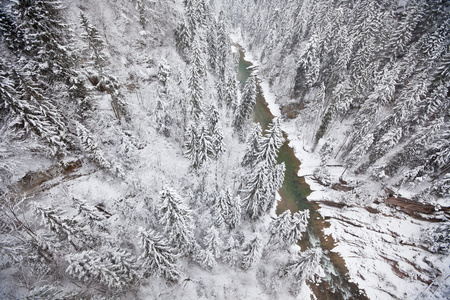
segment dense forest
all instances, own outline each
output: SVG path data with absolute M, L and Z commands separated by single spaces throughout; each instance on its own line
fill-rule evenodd
M 0 3 L 0 299 L 275 299 L 321 297 L 323 287 L 337 299 L 415 298 L 444 299 L 449 296 L 450 206 L 450 124 L 449 119 L 450 73 L 450 5 L 444 1 L 299 1 L 111 0 L 13 0 Z M 356 294 L 329 282 L 334 269 L 328 265 L 330 250 L 313 240 L 310 216 L 316 216 L 312 210 L 276 210 L 287 167 L 278 155 L 290 138 L 313 190 L 310 200 L 320 207 L 319 213 L 329 221 L 322 234 L 335 240 L 342 262 L 339 268 L 358 290 Z M 267 100 L 278 103 L 281 111 L 267 126 L 253 122 L 255 104 L 264 91 Z M 257 67 L 243 83 L 236 76 L 246 50 Z M 369 256 L 374 266 L 383 261 L 388 267 L 355 272 Z M 365 230 L 384 234 L 380 239 L 364 234 Z M 269 99 L 264 81 L 276 97 Z M 362 239 L 350 241 L 346 234 Z

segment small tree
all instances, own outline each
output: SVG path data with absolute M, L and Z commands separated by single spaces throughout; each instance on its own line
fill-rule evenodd
M 223 243 L 219 235 L 219 233 L 217 229 L 213 226 L 209 227 L 211 228 L 208 228 L 207 232 L 204 238 L 204 243 L 207 251 L 211 252 L 214 256 L 216 259 L 220 257 L 221 253 L 222 245 Z
M 164 226 L 164 232 L 168 235 L 170 243 L 178 247 L 180 253 L 188 253 L 194 240 L 193 229 L 193 223 L 190 210 L 185 205 L 181 197 L 172 189 L 168 187 L 164 187 L 160 194 L 161 200 L 159 207 L 159 215 L 161 224 Z
M 155 275 L 162 276 L 168 280 L 177 282 L 181 274 L 180 268 L 176 262 L 177 256 L 176 251 L 169 243 L 169 242 L 160 235 L 152 230 L 145 230 L 141 227 L 139 230 L 139 236 L 140 242 L 143 252 L 140 258 L 143 261 L 142 266 L 145 271 L 144 275 Z
M 108 61 L 107 55 L 104 50 L 105 46 L 104 42 L 99 33 L 96 27 L 90 23 L 86 16 L 82 13 L 80 13 L 80 20 L 82 27 L 84 31 L 82 37 L 87 44 L 87 51 L 89 51 L 90 58 L 92 59 L 94 67 L 98 70 L 100 74 L 103 74 L 103 68 L 107 65 Z
M 262 241 L 261 237 L 257 233 L 254 238 L 250 241 L 244 249 L 242 256 L 242 269 L 247 270 L 251 268 L 260 260 L 262 253 L 263 248 Z
M 294 278 L 300 282 L 311 279 L 318 271 L 320 265 L 320 261 L 322 257 L 322 252 L 321 248 L 315 248 L 313 249 L 309 249 L 303 252 L 298 256 L 291 259 L 281 272 L 282 276 L 289 276 Z
M 241 163 L 242 166 L 247 166 L 251 168 L 255 166 L 258 162 L 258 155 L 260 152 L 260 145 L 262 138 L 262 131 L 261 127 L 258 122 L 254 127 L 250 134 L 250 135 L 247 141 L 247 147 L 246 152 L 243 159 Z
M 239 245 L 238 241 L 237 241 L 232 237 L 234 236 L 230 236 L 223 250 L 222 255 L 222 260 L 226 263 L 233 267 L 237 266 L 238 263 L 240 258 Z
M 235 130 L 239 135 L 241 139 L 244 139 L 244 129 L 251 114 L 256 101 L 257 90 L 256 85 L 256 79 L 254 75 L 251 75 L 247 80 L 245 84 L 241 99 L 241 102 L 237 108 L 235 113 L 235 117 L 233 123 Z
M 80 280 L 85 282 L 94 280 L 104 284 L 110 288 L 122 289 L 128 286 L 137 278 L 137 274 L 135 262 L 135 258 L 128 252 L 122 249 L 102 249 L 101 253 L 90 250 L 68 255 L 67 258 L 69 265 L 66 270 L 70 275 Z

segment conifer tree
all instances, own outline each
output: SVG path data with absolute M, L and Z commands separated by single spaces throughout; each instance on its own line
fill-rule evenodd
M 223 250 L 222 256 L 222 260 L 226 263 L 232 267 L 236 267 L 238 263 L 240 258 L 239 247 L 239 243 L 232 237 L 234 236 L 230 236 Z
M 192 36 L 190 32 L 188 27 L 185 22 L 180 22 L 175 30 L 175 37 L 176 45 L 177 49 L 180 54 L 185 55 L 187 50 L 191 49 L 192 41 Z
M 99 146 L 95 141 L 93 136 L 85 126 L 80 123 L 76 122 L 76 128 L 77 136 L 79 139 L 82 149 L 91 155 L 93 160 L 97 163 L 103 168 L 109 169 L 113 166 L 111 164 L 105 156 L 105 154 Z
M 280 127 L 280 122 L 278 118 L 275 118 L 269 125 L 267 131 L 261 139 L 259 146 L 258 161 L 265 163 L 270 166 L 274 166 L 276 163 L 280 147 L 284 144 L 284 139 L 283 134 Z
M 259 123 L 256 123 L 251 132 L 248 138 L 247 143 L 247 147 L 246 152 L 243 159 L 241 163 L 242 166 L 247 166 L 251 168 L 255 166 L 259 161 L 260 145 L 260 144 L 262 140 L 262 131 L 261 127 Z
M 219 235 L 219 233 L 215 226 L 210 226 L 212 227 L 208 228 L 206 234 L 204 238 L 204 244 L 206 248 L 206 250 L 212 253 L 217 260 L 221 255 L 222 243 L 223 243 Z
M 301 253 L 300 256 L 295 256 L 284 268 L 283 272 L 285 276 L 290 276 L 301 282 L 311 279 L 317 272 L 322 256 L 322 250 L 319 248 L 315 248 L 313 249 L 309 249 Z
M 192 118 L 193 116 L 194 121 L 198 121 L 203 113 L 202 103 L 204 92 L 204 83 L 203 83 L 205 72 L 200 45 L 197 39 L 193 44 L 192 51 L 191 64 L 190 73 L 188 81 L 189 93 L 189 100 L 191 108 L 190 111 Z
M 63 4 L 58 0 L 41 0 L 37 1 L 19 0 L 12 5 L 11 9 L 18 28 L 22 34 L 15 36 L 23 40 L 19 42 L 22 45 L 21 50 L 28 60 L 24 67 L 28 71 L 41 74 L 50 83 L 57 81 L 63 82 L 73 76 L 73 66 L 74 62 L 72 54 L 69 47 L 70 40 L 67 28 L 63 18 Z
M 262 244 L 262 240 L 258 233 L 256 234 L 254 238 L 246 245 L 242 254 L 242 267 L 244 270 L 248 270 L 252 268 L 259 261 L 261 257 L 263 245 Z
M 267 187 L 268 189 L 267 167 L 263 164 L 259 164 L 251 172 L 246 179 L 246 185 L 244 191 L 245 195 L 243 199 L 243 206 L 244 210 L 251 219 L 256 219 L 262 216 L 262 214 L 266 211 L 267 207 L 264 205 L 269 202 L 268 200 L 268 194 Z
M 103 74 L 104 68 L 107 64 L 108 60 L 107 56 L 105 52 L 105 44 L 99 33 L 99 32 L 95 26 L 91 24 L 91 23 L 83 13 L 80 13 L 80 21 L 84 31 L 82 37 L 88 45 L 87 50 L 89 51 L 89 55 L 92 60 L 94 66 L 100 74 Z
M 132 254 L 122 249 L 108 249 L 104 248 L 101 252 L 102 253 L 91 250 L 85 251 L 79 253 L 71 254 L 66 257 L 69 264 L 66 270 L 66 272 L 80 280 L 86 282 L 94 280 L 102 283 L 111 288 L 123 289 L 131 284 L 137 277 L 137 270 L 135 263 L 135 259 Z
M 234 77 L 229 75 L 225 92 L 225 102 L 228 108 L 232 110 L 233 112 L 236 108 L 238 99 L 237 94 L 236 81 Z
M 0 92 L 2 95 L 2 99 L 0 103 L 5 110 L 6 117 L 5 118 L 7 126 L 12 129 L 21 132 L 23 137 L 26 137 L 32 133 L 43 139 L 49 146 L 52 154 L 62 151 L 67 147 L 66 128 L 66 123 L 63 117 L 51 101 L 46 97 L 44 92 L 37 86 L 27 80 L 24 76 L 19 74 L 13 69 L 11 79 L 0 75 Z
M 233 123 L 235 130 L 243 140 L 244 134 L 244 129 L 251 114 L 254 106 L 256 102 L 257 89 L 256 88 L 256 79 L 254 75 L 251 75 L 247 80 L 245 84 L 241 99 L 241 102 L 237 108 L 235 113 L 235 117 Z
M 171 244 L 159 234 L 151 230 L 145 230 L 140 227 L 139 234 L 140 244 L 143 252 L 139 259 L 143 261 L 142 266 L 145 271 L 144 275 L 155 275 L 162 276 L 168 280 L 171 281 L 177 282 L 181 274 L 181 270 L 176 261 L 177 259 L 177 254 L 176 249 L 169 245 Z
M 193 230 L 193 223 L 190 210 L 185 205 L 181 197 L 172 189 L 168 187 L 164 187 L 160 194 L 161 198 L 161 202 L 159 206 L 159 220 L 164 227 L 164 231 L 168 236 L 169 242 L 178 247 L 180 254 L 185 254 L 190 251 L 194 239 Z
M 225 189 L 220 191 L 219 195 L 215 198 L 215 202 L 212 210 L 215 217 L 215 223 L 220 227 L 224 223 L 228 225 L 232 229 L 236 227 L 240 222 L 241 206 L 239 197 L 233 197 L 229 189 Z
M 290 210 L 287 210 L 284 212 L 271 222 L 269 228 L 270 235 L 269 244 L 276 246 L 280 246 L 282 247 L 287 245 L 288 246 L 292 245 L 296 241 L 293 241 L 289 238 L 291 237 L 290 232 L 292 228 L 291 214 Z

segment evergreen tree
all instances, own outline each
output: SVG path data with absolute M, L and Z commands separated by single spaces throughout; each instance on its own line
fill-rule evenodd
M 147 17 L 146 16 L 148 9 L 147 5 L 145 0 L 137 0 L 136 3 L 136 9 L 138 10 L 139 16 L 139 23 L 142 28 L 142 30 L 145 30 L 147 25 L 149 21 Z
M 104 156 L 106 155 L 95 141 L 93 136 L 91 132 L 84 126 L 80 123 L 76 122 L 76 128 L 77 136 L 81 145 L 81 148 L 92 156 L 92 159 L 104 169 L 111 169 L 112 166 L 108 159 Z
M 19 28 L 12 15 L 10 9 L 1 7 L 0 10 L 0 38 L 2 43 L 10 50 L 15 54 L 18 54 L 24 47 L 24 39 L 22 30 Z
M 100 74 L 103 74 L 104 67 L 108 64 L 108 59 L 105 50 L 105 44 L 99 33 L 99 32 L 95 26 L 91 24 L 91 23 L 83 13 L 80 13 L 80 20 L 82 27 L 84 31 L 81 37 L 84 39 L 88 46 L 87 50 L 95 68 L 97 69 Z
M 86 229 L 80 226 L 76 220 L 63 216 L 65 212 L 60 209 L 55 209 L 51 207 L 43 207 L 36 203 L 33 203 L 33 208 L 36 215 L 41 218 L 42 222 L 47 228 L 58 236 L 62 240 L 66 240 L 77 250 L 79 249 L 79 245 L 85 245 L 92 240 L 92 236 L 88 233 Z
M 219 233 L 215 226 L 210 226 L 212 227 L 208 228 L 206 234 L 204 238 L 204 244 L 205 246 L 207 251 L 212 253 L 217 260 L 221 255 L 222 243 L 221 237 L 220 239 Z
M 192 36 L 185 22 L 180 22 L 175 30 L 175 38 L 177 50 L 182 54 L 185 55 L 186 51 L 191 48 L 192 42 Z
M 213 156 L 215 159 L 219 158 L 221 154 L 225 153 L 225 146 L 223 133 L 222 128 L 217 125 L 212 129 L 211 133 L 211 143 L 213 151 Z
M 256 123 L 251 132 L 249 137 L 247 141 L 247 147 L 246 152 L 243 159 L 241 163 L 242 166 L 247 166 L 251 168 L 255 166 L 258 162 L 259 155 L 260 151 L 260 144 L 262 140 L 262 131 L 261 126 L 257 123 Z
M 139 232 L 140 244 L 143 250 L 143 252 L 140 258 L 143 262 L 142 266 L 145 271 L 144 275 L 150 275 L 154 274 L 166 278 L 167 280 L 177 282 L 181 274 L 180 268 L 176 261 L 177 257 L 176 250 L 171 246 L 169 244 L 167 240 L 157 233 L 151 230 L 145 230 L 140 227 Z
M 215 222 L 219 227 L 224 223 L 228 225 L 231 229 L 235 228 L 240 222 L 241 207 L 240 202 L 240 197 L 233 197 L 229 189 L 225 189 L 220 191 L 219 195 L 215 198 L 215 202 L 212 210 L 215 217 Z
M 208 129 L 206 125 L 202 124 L 198 127 L 194 124 L 190 124 L 186 132 L 185 137 L 186 140 L 185 145 L 186 148 L 185 155 L 190 158 L 191 162 L 191 166 L 195 169 L 199 169 L 208 161 L 216 155 L 217 153 L 213 147 L 213 141 Z
M 215 259 L 214 254 L 210 251 L 202 249 L 199 245 L 195 245 L 194 247 L 193 256 L 193 260 L 199 264 L 199 265 L 208 270 L 212 270 L 217 266 L 217 262 Z
M 63 18 L 63 4 L 58 0 L 19 0 L 14 2 L 11 8 L 17 27 L 23 34 L 15 36 L 23 40 L 18 43 L 22 45 L 21 50 L 29 60 L 24 66 L 27 71 L 40 74 L 45 77 L 47 81 L 51 83 L 55 81 L 64 81 L 70 78 L 73 74 L 72 68 L 74 63 L 73 56 L 69 47 L 70 39 L 68 35 L 68 29 Z
M 160 193 L 161 201 L 159 208 L 159 220 L 164 227 L 164 231 L 168 236 L 169 242 L 177 246 L 181 254 L 189 253 L 194 239 L 193 230 L 193 223 L 190 210 L 185 205 L 181 197 L 172 189 L 166 186 Z
M 254 238 L 248 243 L 244 249 L 242 256 L 242 267 L 244 270 L 248 270 L 252 268 L 259 261 L 261 257 L 263 245 L 262 244 L 262 240 L 258 233 L 256 234 Z
M 234 111 L 236 109 L 237 103 L 237 94 L 236 81 L 234 77 L 230 76 L 229 75 L 225 92 L 225 102 L 228 108 Z
M 222 260 L 226 263 L 232 267 L 236 267 L 238 263 L 240 258 L 239 247 L 239 243 L 232 237 L 234 236 L 230 236 L 223 250 L 222 256 Z
M 256 101 L 257 90 L 256 85 L 256 79 L 254 75 L 251 75 L 247 80 L 245 84 L 241 99 L 241 102 L 237 108 L 235 113 L 235 117 L 233 123 L 233 125 L 236 131 L 242 139 L 244 135 L 244 129 L 251 114 Z
M 290 246 L 296 242 L 295 240 L 291 240 L 292 235 L 290 233 L 293 228 L 293 226 L 291 218 L 291 214 L 290 210 L 287 210 L 284 212 L 271 222 L 269 228 L 270 235 L 269 244 L 282 247 L 286 246 Z
M 299 211 L 294 213 L 292 217 L 291 224 L 291 229 L 288 233 L 288 236 L 286 236 L 286 240 L 291 241 L 297 241 L 301 239 L 302 239 L 303 233 L 306 232 L 308 224 L 309 216 L 310 218 L 309 210 L 302 210 L 304 211 Z
M 216 70 L 217 68 L 218 63 L 217 58 L 217 40 L 216 25 L 217 27 L 215 20 L 212 20 L 212 22 L 208 27 L 207 35 L 206 38 L 208 50 L 208 61 L 209 65 L 212 70 Z
M 266 204 L 269 202 L 268 197 L 268 174 L 266 165 L 262 164 L 258 164 L 247 177 L 244 191 L 245 195 L 243 199 L 243 209 L 251 219 L 256 219 L 262 216 L 267 209 Z
M 280 122 L 278 118 L 276 118 L 270 123 L 266 132 L 259 143 L 259 147 L 258 160 L 265 163 L 270 166 L 274 166 L 276 163 L 278 155 L 278 151 L 283 144 L 284 140 L 283 134 L 280 127 Z
M 26 138 L 31 133 L 35 134 L 51 146 L 50 150 L 52 154 L 62 151 L 67 147 L 66 128 L 66 123 L 63 117 L 51 101 L 46 97 L 44 92 L 37 86 L 30 82 L 23 76 L 12 70 L 12 76 L 0 75 L 0 93 L 2 96 L 1 103 L 5 116 L 5 122 L 8 127 L 22 133 L 21 136 Z
M 91 250 L 85 251 L 78 253 L 68 255 L 67 258 L 69 265 L 66 270 L 66 272 L 80 280 L 86 282 L 94 280 L 102 283 L 111 288 L 123 289 L 131 284 L 137 277 L 137 272 L 135 262 L 135 258 L 128 252 L 122 249 L 109 249 L 103 248 L 101 253 Z
M 295 256 L 283 269 L 284 276 L 288 276 L 292 277 L 301 282 L 312 279 L 312 277 L 316 274 L 318 269 L 320 265 L 320 261 L 322 257 L 322 251 L 319 247 L 314 249 L 310 249 L 303 252 L 299 256 Z
M 195 121 L 198 121 L 203 113 L 202 103 L 204 92 L 204 78 L 205 72 L 200 46 L 198 40 L 193 44 L 192 51 L 190 74 L 188 81 L 189 93 L 191 109 L 190 113 Z

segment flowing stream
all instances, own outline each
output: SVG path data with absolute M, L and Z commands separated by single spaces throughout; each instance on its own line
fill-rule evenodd
M 308 201 L 306 197 L 311 193 L 310 188 L 303 177 L 298 177 L 298 171 L 300 167 L 300 163 L 293 150 L 289 145 L 288 137 L 284 133 L 286 140 L 279 152 L 278 161 L 285 163 L 286 167 L 285 179 L 282 187 L 279 192 L 282 200 L 277 203 L 276 213 L 279 215 L 289 208 L 292 213 L 301 210 L 309 209 L 310 213 L 310 219 L 307 232 L 299 243 L 302 250 L 303 251 L 311 247 L 321 247 L 324 253 L 321 263 L 326 277 L 317 283 L 308 284 L 318 300 L 327 299 L 368 299 L 356 284 L 349 282 L 344 260 L 337 254 L 329 251 L 334 247 L 334 242 L 332 238 L 323 234 L 323 228 L 327 226 L 326 222 L 317 211 L 318 207 L 317 204 Z M 253 112 L 253 121 L 260 123 L 264 130 L 274 117 L 271 113 L 265 100 L 259 84 L 258 85 L 258 93 L 255 106 Z M 237 77 L 240 82 L 242 87 L 253 70 L 252 63 L 244 59 L 244 50 L 238 46 L 240 57 Z

